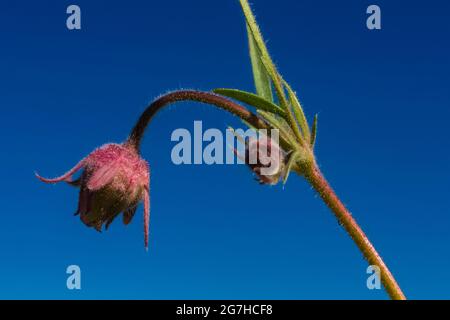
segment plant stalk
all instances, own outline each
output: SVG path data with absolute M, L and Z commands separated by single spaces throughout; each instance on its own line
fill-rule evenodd
M 339 199 L 322 174 L 314 161 L 308 165 L 300 165 L 297 172 L 303 175 L 319 194 L 325 203 L 335 215 L 338 220 L 354 241 L 370 265 L 375 265 L 379 267 L 381 280 L 385 288 L 391 299 L 400 300 L 407 300 L 390 271 L 365 234 L 354 219 L 351 214 Z M 169 93 L 159 97 L 150 104 L 142 114 L 130 134 L 127 143 L 135 148 L 139 152 L 142 139 L 146 128 L 155 114 L 166 106 L 172 103 L 184 101 L 193 101 L 213 105 L 229 112 L 235 115 L 256 128 L 267 128 L 267 123 L 244 107 L 222 96 L 213 93 L 190 90 L 181 90 Z
M 310 169 L 304 173 L 305 177 L 319 194 L 322 199 L 331 210 L 344 228 L 356 244 L 370 265 L 377 265 L 380 269 L 380 273 L 381 281 L 391 299 L 396 300 L 407 300 L 392 274 L 368 238 L 359 226 L 351 214 L 337 196 L 318 168 L 316 164 L 313 164 Z
M 191 90 L 179 90 L 162 95 L 151 103 L 142 114 L 130 134 L 127 143 L 135 147 L 136 151 L 140 151 L 140 146 L 145 130 L 149 123 L 156 113 L 168 105 L 176 102 L 187 101 L 194 101 L 215 106 L 225 110 L 237 116 L 241 119 L 250 124 L 256 128 L 268 128 L 267 124 L 259 117 L 242 106 L 224 97 L 214 93 Z

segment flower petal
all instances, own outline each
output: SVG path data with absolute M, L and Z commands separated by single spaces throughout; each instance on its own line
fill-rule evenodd
M 148 250 L 149 227 L 150 211 L 150 201 L 149 188 L 148 184 L 145 188 L 144 195 L 144 240 L 145 248 Z
M 128 225 L 132 220 L 135 214 L 137 207 L 136 205 L 135 207 L 131 208 L 129 208 L 123 212 L 123 223 L 126 225 Z
M 101 167 L 93 173 L 92 177 L 88 179 L 87 186 L 89 190 L 93 191 L 98 190 L 105 186 L 107 184 L 113 179 L 116 174 L 117 170 L 117 166 L 116 165 L 117 161 L 111 161 L 111 162 Z
M 92 196 L 88 189 L 86 187 L 82 186 L 80 189 L 79 194 L 78 206 L 77 211 L 75 215 L 82 214 L 80 215 L 88 214 L 91 206 L 90 201 L 92 200 Z
M 109 226 L 120 213 L 121 212 L 117 213 L 113 215 L 112 215 L 106 220 L 105 225 L 105 230 L 108 230 Z
M 62 176 L 50 179 L 42 177 L 36 173 L 35 174 L 37 178 L 43 182 L 48 183 L 57 183 L 63 181 L 68 182 L 68 183 L 72 182 L 72 175 L 74 174 L 84 166 L 86 159 L 87 158 L 84 158 L 77 164 L 71 169 L 63 175 Z
M 81 178 L 78 178 L 78 179 L 70 181 L 67 181 L 65 182 L 72 186 L 76 187 L 80 187 L 81 185 Z

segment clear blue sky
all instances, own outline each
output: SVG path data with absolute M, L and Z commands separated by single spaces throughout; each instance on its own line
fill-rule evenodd
M 253 90 L 243 16 L 237 1 L 41 1 L 10 1 L 0 6 L 0 90 L 2 153 L 0 160 L 2 202 L 0 232 L 0 298 L 152 298 L 345 299 L 387 299 L 385 292 L 366 289 L 366 261 L 329 211 L 303 180 L 293 175 L 284 188 L 259 186 L 245 166 L 174 166 L 170 160 L 170 133 L 177 128 L 192 128 L 194 120 L 202 120 L 205 128 L 225 128 L 240 122 L 225 113 L 191 103 L 174 106 L 160 114 L 148 130 L 142 153 L 152 166 L 150 250 L 144 251 L 141 207 L 132 224 L 126 227 L 118 220 L 103 234 L 85 227 L 73 214 L 77 204 L 77 190 L 65 185 L 44 185 L 34 178 L 34 170 L 48 176 L 59 175 L 100 144 L 123 141 L 142 110 L 153 98 L 171 89 L 188 88 L 208 90 L 219 86 Z M 450 78 L 449 1 L 271 1 L 255 0 L 253 5 L 270 50 L 282 74 L 298 92 L 309 118 L 319 112 L 319 128 L 316 153 L 322 170 L 385 259 L 408 297 L 418 299 L 449 298 L 450 239 L 449 154 Z M 370 31 L 365 28 L 366 7 L 374 2 L 382 8 L 382 31 Z M 82 9 L 82 31 L 66 30 L 66 7 L 75 2 Z M 66 266 L 77 263 L 82 271 L 82 291 L 66 290 Z

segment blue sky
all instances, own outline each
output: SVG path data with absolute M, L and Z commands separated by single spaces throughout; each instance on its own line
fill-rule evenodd
M 227 125 L 239 126 L 237 119 L 209 107 L 185 102 L 162 111 L 149 128 L 141 149 L 152 169 L 150 251 L 143 250 L 142 207 L 131 225 L 123 226 L 119 220 L 101 234 L 85 227 L 74 214 L 78 190 L 65 185 L 44 185 L 32 176 L 35 169 L 47 176 L 59 175 L 102 143 L 123 141 L 145 105 L 163 92 L 184 88 L 207 90 L 222 86 L 253 90 L 243 16 L 237 1 L 79 1 L 20 1 L 3 4 L 0 13 L 0 104 L 2 111 L 0 133 L 3 138 L 1 165 L 2 222 L 0 226 L 0 298 L 21 298 L 92 299 L 99 298 L 172 299 L 387 299 L 384 291 L 366 289 L 366 261 L 327 209 L 302 178 L 292 176 L 285 187 L 258 186 L 245 166 L 175 166 L 170 159 L 170 135 L 175 128 L 193 128 L 193 120 L 203 120 L 203 127 L 226 129 Z M 273 57 L 283 75 L 297 91 L 309 118 L 319 112 L 319 127 L 316 152 L 322 170 L 388 264 L 408 297 L 418 299 L 449 299 L 450 236 L 449 151 L 450 82 L 449 5 L 447 1 L 331 1 L 255 0 L 253 6 Z M 69 32 L 65 25 L 67 6 L 74 3 L 82 8 L 82 30 Z M 367 5 L 375 3 L 382 9 L 382 30 L 368 31 L 365 25 Z M 82 290 L 72 292 L 66 288 L 66 266 L 79 264 L 82 274 Z

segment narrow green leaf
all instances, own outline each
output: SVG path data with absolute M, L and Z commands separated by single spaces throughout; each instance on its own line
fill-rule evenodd
M 245 141 L 243 137 L 237 133 L 235 129 L 233 127 L 229 126 L 228 125 L 228 129 L 232 131 L 234 137 L 236 138 L 237 142 L 245 146 Z M 235 149 L 234 142 L 234 140 L 232 144 L 232 145 L 227 144 L 227 145 L 233 152 L 237 157 L 243 161 L 245 161 L 244 157 L 238 152 L 238 147 L 237 145 Z M 247 123 L 246 123 L 250 128 L 254 129 L 254 127 Z M 241 121 L 245 122 L 244 120 Z
M 248 122 L 244 120 L 241 119 L 241 122 L 249 128 L 252 129 L 257 130 L 260 128 L 257 128 Z
M 284 80 L 282 80 L 288 92 L 289 97 L 294 114 L 296 119 L 299 124 L 303 134 L 306 140 L 310 140 L 310 133 L 309 126 L 302 107 L 296 95 L 288 83 Z
M 311 135 L 311 139 L 310 141 L 311 147 L 314 147 L 316 139 L 317 131 L 318 119 L 318 115 L 317 113 L 314 117 L 312 128 Z
M 233 127 L 229 126 L 228 125 L 228 130 L 232 131 L 233 134 L 240 143 L 245 144 L 245 143 L 244 139 L 240 135 L 236 133 L 236 131 Z M 255 128 L 250 125 L 249 124 L 250 128 L 254 129 Z
M 289 156 L 289 159 L 286 166 L 283 178 L 283 185 L 286 184 L 288 178 L 293 165 L 297 160 L 300 154 L 299 153 L 299 152 L 294 151 L 296 152 L 292 152 Z
M 287 102 L 281 75 L 277 71 L 276 67 L 271 58 L 264 41 L 258 25 L 247 0 L 239 0 L 246 19 L 248 27 L 252 33 L 255 44 L 259 48 L 261 55 L 260 59 L 272 81 L 277 95 L 279 104 L 286 112 L 286 118 L 297 139 L 300 144 L 304 145 L 310 142 L 305 140 L 296 121 L 293 113 Z
M 264 68 L 273 82 L 278 81 L 278 77 L 273 76 L 278 74 L 278 73 L 269 53 L 264 41 L 258 25 L 250 7 L 247 0 L 239 0 L 246 19 L 248 29 L 253 37 L 248 38 L 252 38 L 254 43 L 259 50 L 260 55 L 259 59 L 261 63 L 265 64 Z
M 247 23 L 247 31 L 249 46 L 249 50 L 252 67 L 253 74 L 256 92 L 259 96 L 273 103 L 273 99 L 271 85 L 271 81 L 261 61 L 261 52 L 257 45 L 253 35 Z
M 272 113 L 267 112 L 258 110 L 258 115 L 260 115 L 271 127 L 279 130 L 279 135 L 281 140 L 282 139 L 286 142 L 289 147 L 289 149 L 292 149 L 295 144 L 296 146 L 296 140 L 293 134 L 291 129 L 287 123 L 284 119 L 276 116 Z
M 273 82 L 278 101 L 282 108 L 286 109 L 287 107 L 287 103 L 283 89 L 282 83 L 280 79 L 281 78 L 273 64 L 271 63 L 270 58 L 266 58 L 265 56 L 261 56 L 261 61 Z
M 240 0 L 240 3 L 245 16 L 248 28 L 250 31 L 252 35 L 254 42 L 258 48 L 262 56 L 263 56 L 270 59 L 268 60 L 273 64 L 269 56 L 269 54 L 258 25 L 250 7 L 247 0 Z
M 282 78 L 263 56 L 262 61 L 268 72 L 272 78 L 279 102 L 286 111 L 286 119 L 297 138 L 300 143 L 305 144 L 305 142 L 301 132 L 295 119 L 295 115 L 292 112 L 292 110 L 287 102 L 285 95 L 283 84 L 284 80 Z
M 218 88 L 213 90 L 213 92 L 236 100 L 245 103 L 254 107 L 259 110 L 267 111 L 281 116 L 285 118 L 286 114 L 285 111 L 278 106 L 271 102 L 257 95 L 248 92 L 235 89 Z

